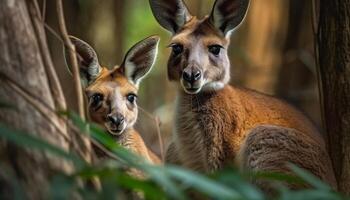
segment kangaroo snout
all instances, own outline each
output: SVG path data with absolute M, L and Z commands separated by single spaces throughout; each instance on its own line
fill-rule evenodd
M 118 115 L 110 115 L 108 116 L 108 120 L 112 123 L 117 126 L 122 125 L 120 124 L 124 123 L 124 117 L 120 114 L 116 114 Z
M 195 81 L 197 81 L 201 78 L 202 74 L 200 70 L 198 69 L 190 69 L 186 68 L 183 72 L 182 76 L 184 80 L 191 84 L 195 83 Z
M 114 114 L 114 113 L 107 115 L 107 122 L 109 131 L 113 133 L 118 134 L 122 133 L 126 126 L 125 123 L 125 118 L 122 114 L 118 113 Z
M 202 71 L 197 67 L 187 67 L 183 70 L 182 74 L 182 78 L 181 82 L 183 87 L 186 92 L 192 94 L 196 93 L 201 89 L 202 85 Z

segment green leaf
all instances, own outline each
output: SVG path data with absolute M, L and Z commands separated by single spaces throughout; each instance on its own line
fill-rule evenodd
M 14 169 L 12 169 L 9 165 L 2 163 L 0 163 L 0 170 L 1 168 L 0 177 L 1 187 L 2 191 L 3 191 L 10 188 L 10 191 L 0 193 L 0 199 L 10 199 L 10 197 L 15 200 L 19 200 L 26 199 L 26 195 L 22 186 L 15 173 Z
M 156 166 L 152 166 L 146 165 L 143 169 L 144 172 L 150 176 L 148 177 L 158 183 L 159 186 L 165 189 L 165 193 L 166 192 L 172 197 L 175 199 L 187 199 L 183 193 L 179 188 L 170 178 L 168 174 L 167 172 L 166 174 L 166 168 L 164 167 Z
M 93 124 L 89 124 L 83 121 L 79 116 L 74 113 L 70 112 L 60 112 L 69 117 L 76 126 L 80 128 L 81 131 L 89 135 L 95 139 L 107 148 L 112 153 L 117 157 L 125 164 L 129 167 L 135 168 L 145 173 L 145 175 L 148 175 L 149 179 L 157 183 L 160 187 L 164 188 L 165 192 L 169 194 L 172 198 L 177 199 L 185 199 L 185 195 L 181 192 L 174 182 L 169 178 L 165 172 L 165 170 L 158 166 L 154 166 L 148 163 L 142 158 L 129 151 L 123 147 L 118 144 L 113 138 L 98 126 Z
M 138 179 L 136 179 L 124 173 L 125 174 L 118 174 L 115 179 L 118 183 L 118 185 L 122 186 L 125 188 L 129 188 L 136 192 L 141 191 L 142 191 L 147 198 L 148 199 L 153 199 L 155 200 L 164 199 L 166 198 L 164 193 L 161 189 L 160 187 L 155 187 L 157 186 L 151 183 L 153 182 L 146 181 L 142 181 Z
M 332 189 L 330 186 L 323 182 L 318 178 L 312 174 L 303 169 L 300 168 L 293 164 L 289 163 L 288 166 L 292 171 L 308 183 L 312 186 L 320 190 L 329 191 L 333 190 Z
M 116 168 L 110 168 L 109 166 L 105 166 L 100 169 L 96 167 L 92 168 L 87 168 L 80 171 L 74 176 L 77 176 L 85 179 L 89 179 L 93 177 L 100 177 L 102 181 L 105 181 L 105 179 L 110 179 L 112 180 L 120 186 L 124 188 L 130 189 L 134 191 L 142 191 L 148 199 L 164 199 L 165 195 L 161 188 L 156 185 L 150 181 L 148 180 L 142 179 L 138 179 L 134 177 L 129 175 L 126 171 L 119 168 L 119 166 Z
M 149 178 L 146 180 L 138 180 L 119 170 L 121 165 L 117 164 L 114 168 L 115 172 L 108 172 L 107 179 L 102 178 L 102 183 L 105 187 L 104 194 L 109 194 L 109 188 L 118 187 L 144 192 L 146 198 L 151 199 L 158 198 L 154 193 L 163 192 L 160 198 L 186 199 L 185 191 L 188 189 L 193 189 L 214 199 L 264 199 L 264 194 L 258 189 L 243 180 L 240 174 L 233 171 L 219 172 L 211 179 L 198 173 L 178 167 L 172 166 L 154 166 L 148 163 L 142 158 L 134 154 L 121 146 L 107 133 L 97 125 L 87 123 L 82 120 L 74 113 L 65 113 L 80 130 L 102 144 L 114 155 L 118 158 L 115 162 L 120 163 L 125 166 L 137 169 L 144 173 Z M 337 199 L 339 195 L 332 192 L 329 186 L 323 183 L 314 176 L 309 174 L 303 170 L 296 167 L 290 167 L 301 179 L 297 177 L 279 173 L 261 172 L 254 173 L 249 175 L 250 177 L 281 181 L 285 181 L 293 183 L 302 183 L 304 180 L 316 188 L 315 190 L 290 191 L 289 189 L 285 188 L 281 191 L 281 199 L 325 199 L 323 198 Z M 98 174 L 98 172 L 92 172 L 101 177 L 105 177 L 106 174 Z M 82 177 L 90 175 L 88 174 L 81 174 Z M 111 182 L 108 178 L 113 178 Z M 94 167 L 92 171 L 97 170 Z
M 214 177 L 215 177 L 215 180 L 219 181 L 233 189 L 234 189 L 244 197 L 244 199 L 260 200 L 264 199 L 264 195 L 259 189 L 245 181 L 242 176 L 242 175 L 237 172 L 236 170 L 232 169 L 226 169 L 224 170 L 216 173 Z
M 224 185 L 214 181 L 210 179 L 195 172 L 190 171 L 185 169 L 174 166 L 168 166 L 165 168 L 168 173 L 175 178 L 181 181 L 185 184 L 198 190 L 214 198 L 225 199 L 242 199 L 242 196 L 236 191 L 231 189 Z
M 80 158 L 74 154 L 73 153 L 69 153 L 60 148 L 53 145 L 43 140 L 38 138 L 31 134 L 22 131 L 18 131 L 7 128 L 6 126 L 0 123 L 0 137 L 21 147 L 25 147 L 49 152 L 53 154 L 61 157 L 67 160 L 69 160 L 73 162 L 77 167 L 81 167 L 85 165 L 86 163 Z
M 58 200 L 67 199 L 72 199 L 74 192 L 77 188 L 75 181 L 72 177 L 68 177 L 64 175 L 56 175 L 51 182 L 50 188 L 50 192 L 51 198 L 49 199 Z
M 280 198 L 278 199 L 283 200 L 345 200 L 345 198 L 344 198 L 338 194 L 333 192 L 321 190 L 306 190 L 294 191 L 290 191 L 286 189 L 284 189 Z
M 287 174 L 283 173 L 275 172 L 269 172 L 262 171 L 258 172 L 247 172 L 249 173 L 243 176 L 249 176 L 258 179 L 263 179 L 275 181 L 284 181 L 288 183 L 304 184 L 305 182 L 303 179 L 297 176 Z

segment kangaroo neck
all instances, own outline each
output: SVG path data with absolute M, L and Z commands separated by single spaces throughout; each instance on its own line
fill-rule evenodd
M 223 163 L 221 162 L 226 155 L 225 149 L 227 144 L 226 144 L 224 132 L 234 132 L 235 124 L 234 113 L 227 109 L 226 105 L 228 102 L 222 98 L 225 92 L 220 90 L 218 91 L 202 92 L 194 95 L 186 94 L 185 92 L 181 92 L 178 94 L 175 121 L 175 141 L 177 144 L 182 162 L 185 166 L 194 170 L 205 171 L 212 171 L 221 168 Z
M 134 128 L 129 128 L 125 130 L 119 135 L 116 135 L 112 136 L 118 144 L 123 146 L 126 147 L 129 145 L 129 141 L 132 136 L 133 132 L 135 131 Z
M 193 108 L 197 108 L 203 106 L 203 103 L 205 103 L 208 101 L 209 101 L 218 95 L 218 94 L 223 88 L 218 90 L 202 91 L 196 94 L 189 94 L 184 91 L 185 90 L 180 89 L 177 96 L 178 100 L 182 102 L 190 103 L 191 107 Z

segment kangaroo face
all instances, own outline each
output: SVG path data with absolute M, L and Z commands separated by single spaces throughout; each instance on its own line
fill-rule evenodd
M 137 119 L 138 111 L 136 102 L 138 87 L 141 80 L 150 70 L 155 61 L 159 39 L 158 37 L 150 37 L 138 43 L 129 50 L 122 64 L 110 70 L 99 65 L 95 51 L 86 43 L 76 38 L 71 37 L 71 40 L 74 44 L 79 55 L 79 60 L 81 76 L 84 81 L 86 86 L 85 93 L 88 100 L 88 108 L 91 119 L 96 123 L 102 125 L 113 135 L 120 135 L 127 130 L 133 127 Z
M 88 108 L 91 119 L 95 122 L 105 126 L 108 131 L 113 134 L 121 134 L 125 129 L 132 128 L 136 122 L 137 118 L 138 111 L 136 102 L 138 89 L 134 84 L 130 83 L 126 77 L 122 74 L 117 71 L 110 71 L 104 68 L 100 76 L 90 85 L 86 88 L 85 92 L 88 99 Z
M 172 33 L 172 37 L 170 45 L 172 51 L 168 63 L 168 78 L 172 81 L 178 81 L 186 93 L 195 94 L 203 90 L 214 90 L 222 88 L 230 80 L 230 64 L 227 53 L 227 49 L 229 45 L 229 38 L 233 29 L 234 29 L 243 21 L 249 4 L 249 0 L 218 0 L 216 1 L 211 14 L 203 19 L 198 19 L 190 14 L 184 3 L 180 0 L 150 0 L 151 9 L 158 22 L 165 28 Z
M 172 52 L 169 59 L 168 64 L 169 79 L 175 81 L 179 81 L 184 90 L 188 93 L 197 93 L 202 89 L 208 89 L 222 85 L 228 82 L 229 78 L 229 66 L 230 66 L 227 54 L 227 48 L 229 41 L 225 38 L 221 37 L 220 33 L 214 28 L 207 18 L 203 20 L 197 20 L 194 16 L 190 21 L 186 23 L 182 29 L 171 39 Z

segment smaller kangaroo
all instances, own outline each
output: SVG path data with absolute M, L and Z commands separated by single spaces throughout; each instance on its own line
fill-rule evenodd
M 177 83 L 178 87 L 175 115 L 173 140 L 167 149 L 166 162 L 182 165 L 191 169 L 206 172 L 213 172 L 235 162 L 243 169 L 291 173 L 285 163 L 290 162 L 309 171 L 336 188 L 336 183 L 330 159 L 327 153 L 324 141 L 317 129 L 306 116 L 292 106 L 276 98 L 247 89 L 228 85 L 230 78 L 230 63 L 227 52 L 232 31 L 238 27 L 244 19 L 249 6 L 250 0 L 216 0 L 210 15 L 200 19 L 191 15 L 185 4 L 182 0 L 150 0 L 150 4 L 153 14 L 160 25 L 172 34 L 170 45 L 172 52 L 168 61 L 168 79 Z M 264 183 L 259 185 L 264 187 Z
M 86 96 L 88 100 L 88 108 L 90 117 L 92 121 L 105 127 L 108 132 L 115 138 L 118 143 L 154 164 L 160 164 L 160 159 L 150 150 L 146 146 L 142 138 L 139 134 L 133 127 L 137 120 L 138 110 L 136 102 L 139 85 L 141 81 L 148 73 L 151 69 L 155 61 L 159 42 L 159 37 L 153 36 L 145 39 L 134 45 L 127 53 L 122 64 L 109 70 L 109 69 L 100 65 L 95 51 L 89 44 L 75 37 L 70 36 L 71 41 L 75 45 L 78 57 L 80 72 L 85 91 Z

